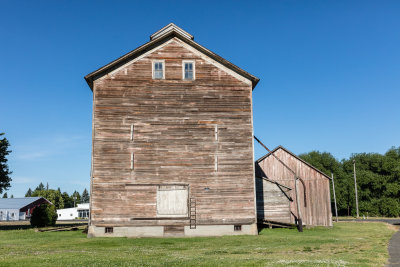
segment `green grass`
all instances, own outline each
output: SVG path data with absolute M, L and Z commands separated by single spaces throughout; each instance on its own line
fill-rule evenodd
M 340 266 L 383 266 L 387 260 L 387 243 L 394 231 L 390 229 L 384 223 L 361 223 L 347 222 L 345 223 L 336 223 L 333 228 L 321 228 L 305 229 L 303 233 L 299 233 L 294 229 L 264 229 L 259 236 L 234 236 L 198 238 L 139 238 L 135 239 L 123 238 L 95 238 L 89 239 L 79 231 L 71 232 L 35 232 L 31 229 L 27 230 L 6 230 L 0 231 L 0 266 L 131 266 L 135 265 L 146 266 L 171 266 L 175 265 L 194 266 Z

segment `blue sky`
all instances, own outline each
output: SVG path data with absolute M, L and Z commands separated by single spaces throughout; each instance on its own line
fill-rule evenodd
M 88 188 L 90 171 L 92 94 L 83 76 L 150 40 L 148 36 L 172 21 L 195 36 L 196 41 L 261 79 L 253 94 L 255 134 L 270 148 L 281 145 L 298 154 L 315 150 L 331 152 L 338 159 L 350 157 L 351 153 L 368 152 L 383 153 L 392 146 L 399 146 L 400 128 L 400 1 L 192 1 L 137 1 L 1 1 L 0 6 L 0 132 L 5 132 L 13 151 L 9 158 L 13 182 L 8 194 L 23 196 L 29 187 L 35 188 L 41 181 L 48 182 L 50 186 L 70 193 Z M 260 157 L 265 151 L 256 144 L 255 156 Z

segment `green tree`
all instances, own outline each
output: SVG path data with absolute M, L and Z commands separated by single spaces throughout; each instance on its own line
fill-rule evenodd
M 4 192 L 3 191 L 3 190 L 7 190 L 10 186 L 11 179 L 10 175 L 13 173 L 9 170 L 7 157 L 12 151 L 8 149 L 10 145 L 8 140 L 4 137 L 0 140 L 0 193 Z M 4 135 L 4 133 L 0 133 L 0 137 Z
M 40 183 L 38 187 L 36 187 L 35 191 L 40 191 L 45 190 L 45 188 L 43 184 L 44 183 Z
M 65 193 L 62 193 L 62 195 L 64 203 L 64 208 L 72 208 L 74 204 L 74 202 L 72 198 L 72 196 L 71 198 L 67 192 L 63 192 Z
M 33 197 L 38 196 L 46 198 L 49 201 L 54 204 L 54 205 L 56 209 L 60 209 L 64 208 L 64 202 L 63 198 L 61 194 L 58 190 L 51 189 L 45 190 L 35 190 L 32 194 Z
M 10 198 L 14 198 L 13 193 Z
M 7 192 L 6 191 L 3 195 L 3 198 L 8 198 Z
M 396 217 L 400 215 L 400 148 L 393 147 L 384 154 L 372 153 L 364 153 L 354 154 L 348 159 L 344 159 L 340 162 L 334 158 L 330 153 L 314 151 L 300 155 L 301 158 L 330 176 L 330 173 L 334 173 L 335 183 L 335 188 L 339 215 L 356 215 L 355 200 L 354 169 L 353 160 L 355 161 L 357 180 L 357 186 L 360 215 L 383 216 Z
M 85 188 L 83 192 L 82 191 L 81 202 L 84 203 L 88 203 L 90 201 L 90 197 L 88 192 L 86 188 Z
M 33 227 L 40 227 L 51 226 L 55 225 L 58 215 L 57 217 L 56 209 L 54 205 L 48 204 L 43 204 L 38 207 L 37 207 L 33 210 L 32 215 L 30 219 L 30 222 Z
M 30 187 L 25 195 L 25 197 L 31 197 L 32 195 L 32 191 Z

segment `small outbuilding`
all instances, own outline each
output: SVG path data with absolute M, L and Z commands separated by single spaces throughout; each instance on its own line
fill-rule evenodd
M 257 208 L 258 220 L 276 221 L 286 223 L 290 216 L 289 223 L 296 223 L 298 217 L 294 175 L 288 168 L 295 172 L 301 182 L 298 182 L 298 189 L 300 209 L 303 225 L 314 226 L 332 226 L 332 220 L 330 190 L 330 177 L 297 156 L 282 146 L 279 146 L 272 151 L 255 162 L 257 194 Z
M 69 220 L 84 219 L 84 220 L 89 218 L 89 203 L 83 203 L 81 204 L 77 204 L 77 207 L 70 208 L 60 209 L 57 210 L 58 219 L 56 220 Z
M 0 198 L 0 221 L 15 221 L 29 219 L 34 209 L 39 206 L 45 203 L 52 204 L 51 202 L 46 199 L 42 197 L 26 197 L 22 198 Z

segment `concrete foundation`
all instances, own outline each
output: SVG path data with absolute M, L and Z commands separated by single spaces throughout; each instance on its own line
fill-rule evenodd
M 105 233 L 105 227 L 89 226 L 88 233 L 88 237 L 188 237 L 211 236 L 238 235 L 258 235 L 257 224 L 252 224 L 250 225 L 241 225 L 241 230 L 235 230 L 235 225 L 197 225 L 196 229 L 192 229 L 188 226 L 184 226 L 183 232 L 172 235 L 169 233 L 165 233 L 164 226 L 143 226 L 113 227 L 113 233 Z

